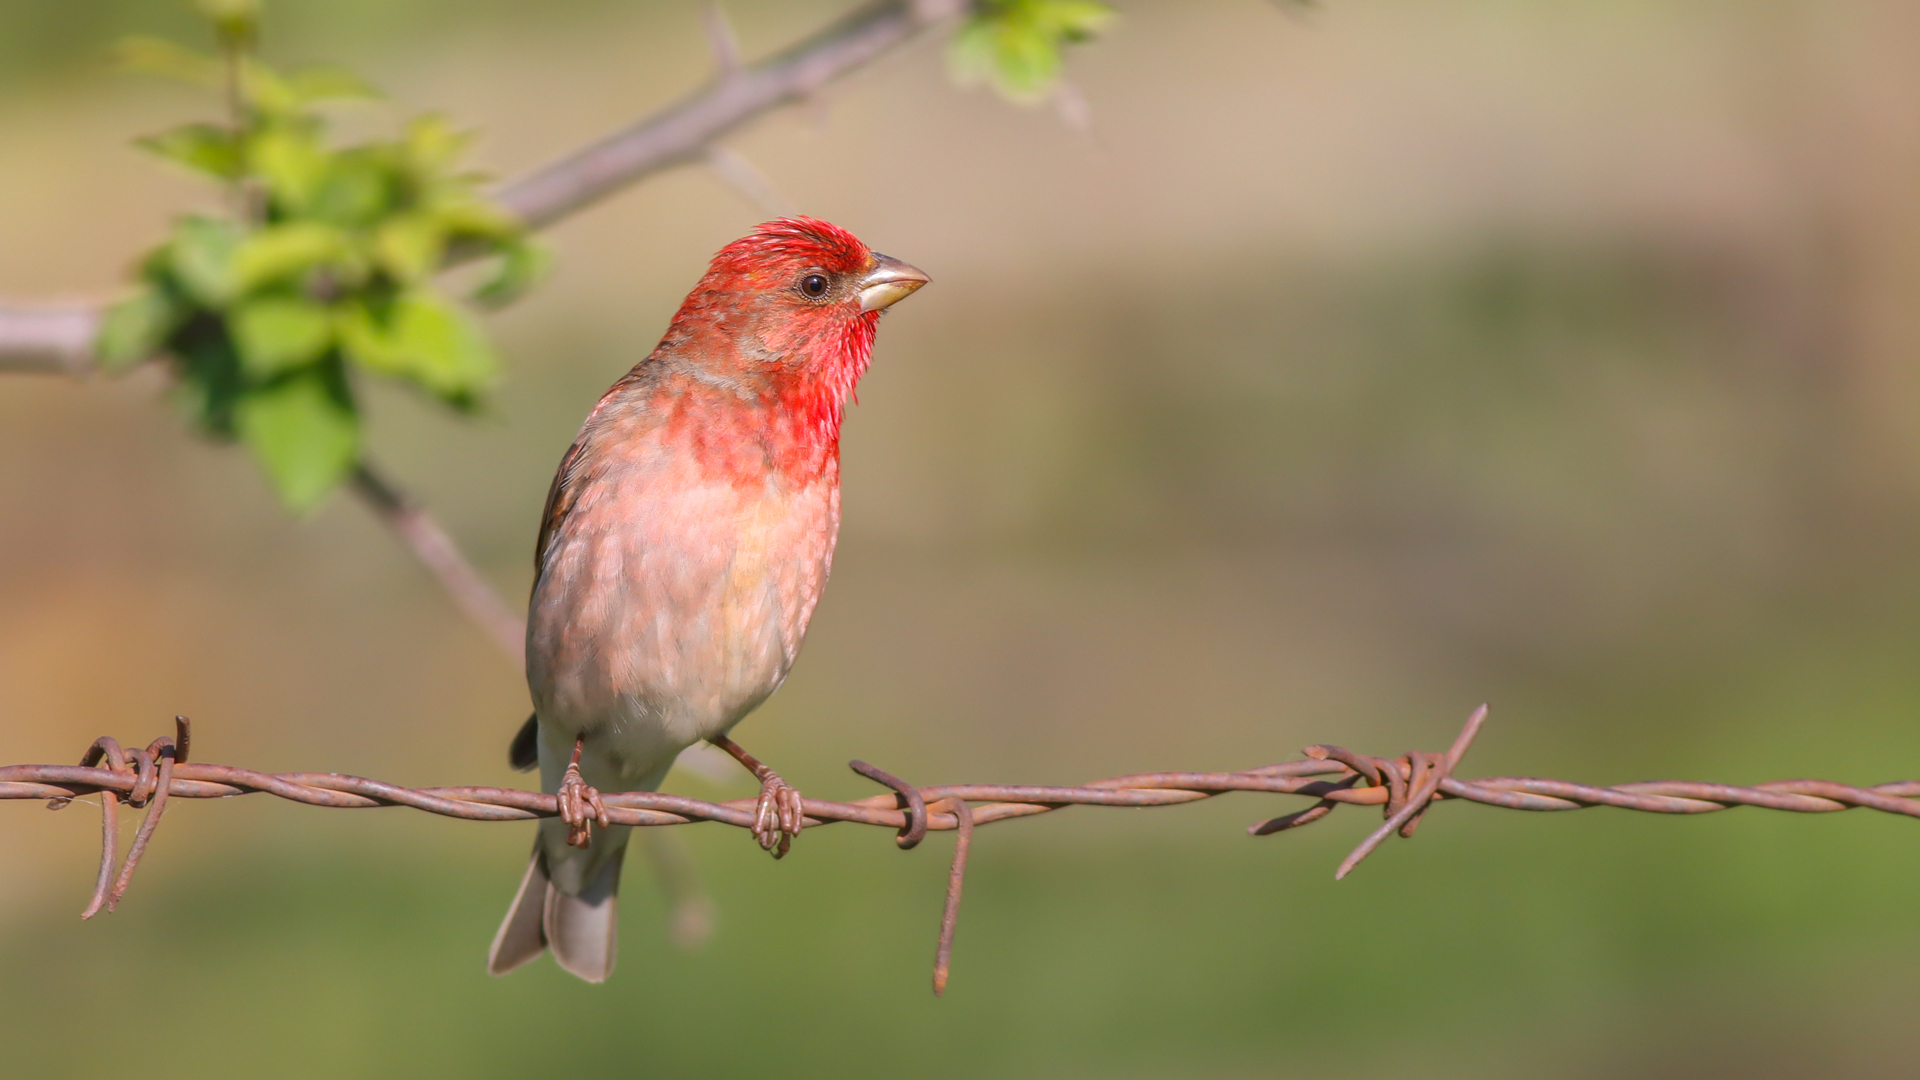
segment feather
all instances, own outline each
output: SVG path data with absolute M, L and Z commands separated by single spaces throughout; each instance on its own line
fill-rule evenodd
M 542 929 L 557 964 L 564 970 L 588 982 L 602 983 L 612 974 L 617 956 L 617 899 L 619 879 L 626 847 L 623 843 L 605 863 L 596 877 L 579 895 L 570 895 L 550 885 L 545 892 Z
M 500 976 L 536 958 L 546 950 L 547 940 L 543 930 L 543 913 L 550 886 L 540 845 L 536 844 L 526 872 L 507 915 L 496 934 L 488 955 L 489 975 Z
M 509 765 L 517 771 L 530 771 L 538 765 L 538 715 L 531 715 L 516 734 L 509 748 Z

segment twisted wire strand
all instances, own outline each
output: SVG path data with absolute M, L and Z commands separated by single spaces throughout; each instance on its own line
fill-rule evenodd
M 1602 787 L 1534 777 L 1459 778 L 1452 775 L 1488 715 L 1481 705 L 1446 753 L 1413 752 L 1394 759 L 1366 756 L 1332 744 L 1307 747 L 1305 757 L 1235 772 L 1167 772 L 1134 774 L 1073 786 L 961 784 L 917 787 L 862 761 L 850 763 L 855 772 L 890 789 L 887 793 L 847 802 L 803 798 L 804 829 L 846 822 L 892 829 L 901 849 L 914 848 L 929 831 L 958 831 L 936 957 L 935 993 L 945 988 L 965 868 L 974 827 L 1076 806 L 1154 807 L 1184 804 L 1239 791 L 1312 797 L 1314 805 L 1254 824 L 1247 831 L 1259 837 L 1320 821 L 1340 805 L 1381 806 L 1384 821 L 1340 864 L 1335 877 L 1341 879 L 1395 832 L 1410 838 L 1433 803 L 1454 800 L 1537 813 L 1603 806 L 1661 814 L 1701 814 L 1748 806 L 1799 813 L 1826 813 L 1861 808 L 1920 818 L 1920 779 L 1861 787 L 1817 779 L 1794 779 L 1744 786 L 1688 781 L 1637 782 Z M 176 734 L 129 753 L 109 736 L 94 741 L 79 765 L 23 764 L 0 767 L 0 800 L 43 799 L 55 810 L 86 794 L 102 796 L 102 855 L 95 890 L 82 918 L 117 907 L 170 799 L 208 799 L 260 794 L 327 808 L 406 807 L 464 820 L 515 821 L 559 816 L 556 796 L 517 789 L 473 786 L 414 788 L 338 773 L 266 773 L 231 766 L 187 762 L 191 731 L 186 717 L 176 717 Z M 612 823 L 648 827 L 714 822 L 751 830 L 755 816 L 755 799 L 711 802 L 658 792 L 615 792 L 602 794 Z M 121 801 L 147 812 L 117 876 L 112 872 L 117 856 L 117 807 Z

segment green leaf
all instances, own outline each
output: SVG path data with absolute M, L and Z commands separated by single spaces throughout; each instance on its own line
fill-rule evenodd
M 242 171 L 240 155 L 236 153 L 233 132 L 210 124 L 187 124 L 156 135 L 137 140 L 137 145 L 161 157 L 222 180 L 230 181 L 240 176 Z
M 273 68 L 250 56 L 240 59 L 240 87 L 242 97 L 257 110 L 270 116 L 287 116 L 297 113 L 304 102 L 291 86 Z
M 250 376 L 263 381 L 318 359 L 333 342 L 333 323 L 329 310 L 312 300 L 295 296 L 269 296 L 252 299 L 236 307 L 229 316 L 229 327 L 244 371 Z
M 403 282 L 418 281 L 439 267 L 445 248 L 446 230 L 434 216 L 418 213 L 406 213 L 387 219 L 376 232 L 374 243 L 375 251 L 381 265 L 393 277 Z
M 427 175 L 442 174 L 454 163 L 471 140 L 471 136 L 455 129 L 447 118 L 438 114 L 428 114 L 416 118 L 409 123 L 403 145 L 409 162 L 418 170 Z
M 172 394 L 202 431 L 217 438 L 228 439 L 234 437 L 234 408 L 250 387 L 243 377 L 235 350 L 223 324 L 211 318 L 197 317 L 189 320 L 169 337 L 168 345 L 178 378 Z
M 327 172 L 330 156 L 311 129 L 301 125 L 281 123 L 265 127 L 250 136 L 246 144 L 247 164 L 264 179 L 275 203 L 283 209 L 296 214 L 304 210 Z
M 231 222 L 194 215 L 186 215 L 177 219 L 162 261 L 191 297 L 211 307 L 222 307 L 234 293 L 234 256 L 241 243 L 241 232 Z
M 149 286 L 107 308 L 95 344 L 95 351 L 106 370 L 117 374 L 149 359 L 162 348 L 167 337 L 180 322 L 180 314 L 174 304 L 156 289 Z
M 1062 66 L 1062 52 L 1064 45 L 1088 40 L 1113 18 L 1112 9 L 1094 0 L 989 0 L 956 33 L 950 45 L 950 65 L 961 83 L 991 82 L 1004 97 L 1027 104 L 1043 99 L 1056 81 Z
M 371 148 L 362 147 L 333 154 L 305 209 L 306 216 L 346 226 L 366 226 L 378 221 L 393 209 L 402 187 L 389 157 Z
M 544 279 L 551 266 L 551 256 L 543 246 L 524 240 L 516 240 L 503 245 L 498 269 L 474 294 L 473 299 L 484 307 L 495 309 L 511 304 Z
M 339 263 L 350 254 L 350 246 L 346 237 L 338 228 L 314 222 L 296 221 L 261 229 L 248 236 L 238 249 L 233 259 L 232 279 L 236 293 L 244 293 L 270 282 L 295 280 L 323 266 Z
M 328 65 L 315 65 L 298 69 L 286 76 L 286 81 L 296 96 L 304 103 L 338 100 L 380 100 L 384 96 L 376 87 L 348 68 Z
M 360 430 L 348 365 L 405 381 L 461 409 L 471 409 L 499 377 L 496 357 L 470 312 L 425 286 L 450 249 L 495 260 L 477 300 L 501 304 L 529 288 L 547 266 L 545 252 L 527 241 L 524 222 L 479 194 L 480 178 L 460 165 L 471 137 L 438 115 L 416 118 L 396 137 L 340 147 L 328 140 L 318 103 L 379 96 L 359 75 L 337 67 L 308 67 L 282 73 L 258 59 L 259 0 L 192 0 L 213 23 L 220 55 L 208 56 L 159 39 L 131 39 L 117 49 L 122 64 L 224 92 L 234 80 L 240 97 L 237 134 L 215 124 L 185 125 L 141 141 L 147 151 L 231 185 L 247 199 L 233 219 L 186 215 L 141 263 L 141 289 L 108 311 L 95 344 L 104 366 L 125 367 L 162 354 L 176 376 L 172 392 L 209 436 L 244 442 L 261 461 L 283 499 L 294 508 L 309 507 L 348 474 L 357 458 Z
M 294 511 L 308 510 L 350 473 L 358 457 L 359 425 L 353 402 L 339 373 L 314 368 L 248 393 L 236 405 L 235 420 L 239 436 L 260 461 L 284 503 Z
M 427 289 L 412 289 L 385 304 L 352 303 L 343 309 L 338 331 L 347 355 L 362 368 L 414 383 L 459 408 L 471 408 L 497 378 L 497 362 L 482 333 L 465 314 Z
M 1112 8 L 1097 0 L 1045 0 L 1039 7 L 1039 17 L 1065 43 L 1082 43 L 1090 40 L 1112 20 L 1115 14 Z
M 153 37 L 138 36 L 125 38 L 115 43 L 110 52 L 111 61 L 124 70 L 161 77 L 209 88 L 221 86 L 224 78 L 222 64 L 218 59 L 183 47 L 173 42 Z
M 461 184 L 456 191 L 443 191 L 431 200 L 428 209 L 450 237 L 492 241 L 507 241 L 517 239 L 526 231 L 524 223 L 501 205 L 472 194 Z

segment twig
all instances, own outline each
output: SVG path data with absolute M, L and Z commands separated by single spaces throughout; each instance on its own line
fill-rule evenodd
M 350 478 L 351 489 L 396 534 L 435 577 L 462 610 L 523 670 L 525 653 L 525 623 L 521 616 L 510 610 L 434 518 L 395 485 L 362 460 Z
M 706 162 L 716 175 L 745 197 L 758 211 L 771 217 L 787 217 L 796 213 L 796 206 L 778 191 L 767 177 L 745 158 L 728 148 L 715 145 L 707 151 Z
M 0 306 L 0 373 L 57 374 L 83 378 L 94 369 L 94 343 L 98 335 L 103 309 L 97 304 L 76 304 L 35 306 Z
M 724 68 L 714 83 L 669 108 L 506 186 L 496 197 L 534 228 L 542 228 L 660 169 L 700 159 L 712 143 L 760 114 L 815 93 L 826 84 L 867 63 L 932 26 L 968 10 L 970 0 L 886 0 L 861 9 L 767 60 L 729 72 Z
M 702 27 L 715 62 L 719 79 L 725 80 L 738 74 L 743 64 L 737 38 L 721 4 L 714 0 L 702 6 Z
M 1549 779 L 1504 777 L 1464 781 L 1450 775 L 1486 717 L 1484 706 L 1473 714 L 1448 753 L 1413 753 L 1394 759 L 1370 757 L 1332 746 L 1309 747 L 1304 758 L 1230 773 L 1169 772 L 1123 776 L 1075 787 L 972 785 L 916 787 L 858 761 L 855 770 L 892 788 L 885 794 L 850 802 L 804 799 L 805 828 L 849 822 L 894 830 L 901 847 L 920 829 L 959 831 L 936 955 L 935 992 L 944 990 L 973 829 L 980 825 L 1055 811 L 1071 805 L 1147 807 L 1187 803 L 1238 791 L 1306 796 L 1318 800 L 1311 809 L 1250 828 L 1257 836 L 1321 819 L 1341 804 L 1381 806 L 1387 820 L 1341 864 L 1341 877 L 1397 829 L 1404 838 L 1426 807 L 1445 798 L 1525 811 L 1562 811 L 1603 805 L 1663 814 L 1699 814 L 1746 806 L 1807 813 L 1836 812 L 1861 807 L 1920 819 L 1920 779 L 1863 787 L 1818 780 L 1786 780 L 1747 787 L 1683 781 L 1648 782 L 1596 787 Z M 103 863 L 90 916 L 101 904 L 115 851 L 111 809 L 122 792 L 137 806 L 153 798 L 153 811 L 141 834 L 150 837 L 163 790 L 175 798 L 219 798 L 260 792 L 315 806 L 346 808 L 405 806 L 464 820 L 527 820 L 558 815 L 556 796 L 514 789 L 467 787 L 413 789 L 342 774 L 268 774 L 226 766 L 185 763 L 185 723 L 180 721 L 180 751 L 170 772 L 163 769 L 169 741 L 160 739 L 131 762 L 111 739 L 98 740 L 81 766 L 19 765 L 0 767 L 0 799 L 50 799 L 60 806 L 81 795 L 100 792 L 109 824 L 103 834 Z M 640 826 L 681 825 L 705 821 L 753 829 L 757 798 L 714 803 L 659 792 L 608 792 L 601 795 L 613 823 Z M 120 880 L 125 881 L 145 840 L 138 841 Z

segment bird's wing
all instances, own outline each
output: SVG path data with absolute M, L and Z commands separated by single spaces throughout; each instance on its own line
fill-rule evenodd
M 548 548 L 558 526 L 570 510 L 577 497 L 578 487 L 575 466 L 587 436 L 584 431 L 570 446 L 564 455 L 556 472 L 542 513 L 534 560 L 536 588 L 539 577 L 544 570 Z
M 644 361 L 614 383 L 590 411 L 578 435 L 563 456 L 557 469 L 543 510 L 534 559 L 536 590 L 540 576 L 544 573 L 551 540 L 577 501 L 583 480 L 583 448 L 596 436 L 600 421 L 609 404 L 624 396 L 630 389 L 643 380 L 650 365 Z M 630 425 L 635 417 L 629 415 L 626 420 Z

